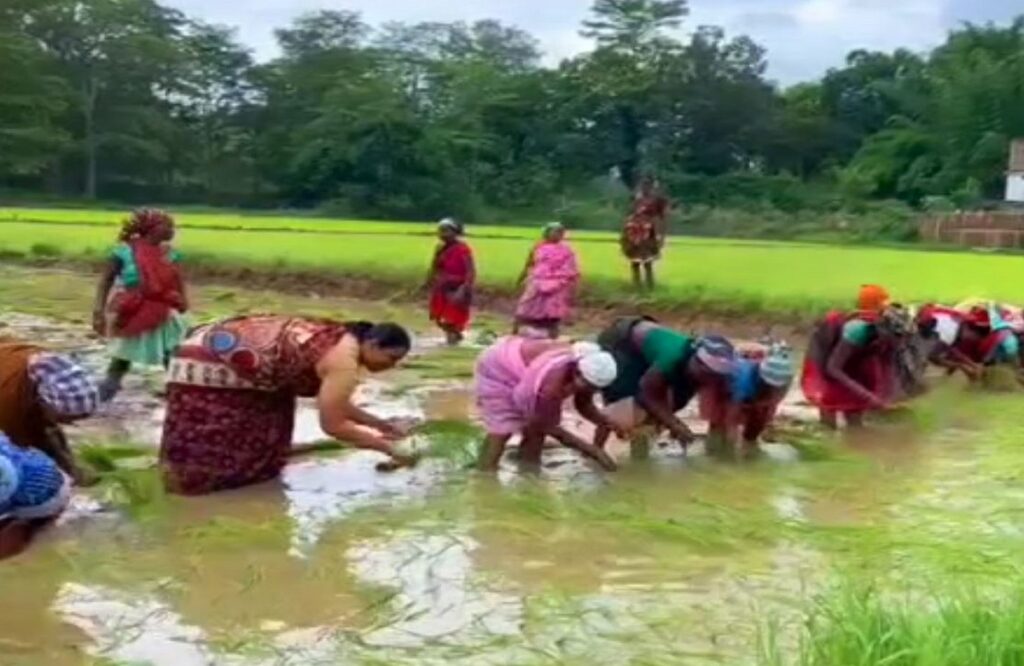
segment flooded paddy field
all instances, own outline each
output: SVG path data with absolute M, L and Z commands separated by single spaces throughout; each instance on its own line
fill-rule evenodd
M 397 320 L 421 333 L 407 367 L 365 385 L 359 401 L 379 411 L 428 422 L 410 443 L 426 456 L 416 469 L 380 475 L 373 453 L 327 450 L 296 458 L 279 482 L 202 498 L 166 497 L 152 469 L 161 420 L 160 374 L 133 375 L 123 396 L 94 420 L 69 431 L 77 450 L 106 476 L 100 487 L 79 493 L 71 510 L 23 556 L 0 565 L 0 664 L 98 665 L 485 664 L 800 664 L 809 611 L 835 590 L 873 590 L 887 598 L 913 598 L 926 607 L 948 591 L 966 588 L 998 598 L 1018 582 L 1024 531 L 1024 404 L 1019 395 L 977 395 L 955 380 L 940 379 L 928 399 L 856 436 L 822 435 L 804 422 L 811 416 L 795 395 L 785 408 L 783 422 L 759 460 L 735 463 L 656 444 L 642 457 L 622 443 L 615 449 L 621 471 L 604 475 L 569 451 L 549 450 L 539 475 L 521 473 L 511 452 L 497 479 L 467 471 L 478 439 L 468 388 L 476 349 L 445 350 L 418 313 L 400 305 L 207 287 L 196 289 L 198 319 L 234 312 L 272 311 Z M 81 354 L 96 369 L 104 363 L 102 347 L 86 329 L 92 281 L 74 273 L 1 268 L 0 333 L 26 337 Z M 321 441 L 314 412 L 301 411 L 298 443 Z M 501 322 L 484 320 L 478 328 L 502 330 Z

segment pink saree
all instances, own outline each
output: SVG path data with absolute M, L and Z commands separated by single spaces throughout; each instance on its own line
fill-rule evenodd
M 528 365 L 524 362 L 523 353 L 524 338 L 510 337 L 501 340 L 483 353 L 478 362 L 475 375 L 476 405 L 488 433 L 496 435 L 513 435 L 522 431 L 532 419 L 538 406 L 538 395 L 545 380 L 551 372 L 561 368 L 573 361 L 571 350 L 567 347 L 559 347 L 539 355 Z
M 533 252 L 533 261 L 525 290 L 518 304 L 516 315 L 521 322 L 561 322 L 571 315 L 575 291 L 580 278 L 580 273 L 576 254 L 566 242 L 553 243 L 544 242 L 537 245 Z

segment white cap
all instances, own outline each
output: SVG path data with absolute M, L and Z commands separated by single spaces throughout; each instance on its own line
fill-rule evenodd
M 617 377 L 618 372 L 617 363 L 611 354 L 602 350 L 598 345 L 591 342 L 579 342 L 574 344 L 572 350 L 580 373 L 587 382 L 597 388 L 605 388 L 611 385 Z

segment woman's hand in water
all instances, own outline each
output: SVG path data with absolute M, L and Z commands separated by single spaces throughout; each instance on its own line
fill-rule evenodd
M 692 431 L 688 427 L 681 423 L 680 425 L 672 429 L 671 432 L 672 437 L 685 448 L 695 441 L 696 437 Z
M 395 440 L 399 440 L 408 437 L 418 424 L 415 419 L 410 419 L 397 418 L 383 420 L 379 429 L 381 433 L 390 439 Z
M 376 466 L 377 472 L 393 472 L 403 468 L 410 468 L 415 467 L 419 461 L 419 456 L 401 454 L 393 452 L 390 460 L 380 462 Z
M 98 309 L 93 311 L 92 318 L 92 327 L 94 332 L 101 337 L 105 337 L 107 332 L 106 329 L 106 317 L 103 310 Z

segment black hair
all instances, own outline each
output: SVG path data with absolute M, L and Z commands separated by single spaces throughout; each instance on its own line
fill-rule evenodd
M 354 321 L 345 324 L 346 331 L 357 339 L 360 343 L 373 342 L 382 349 L 399 349 L 407 351 L 411 348 L 411 338 L 404 328 L 394 323 L 384 323 L 376 324 L 365 321 Z

